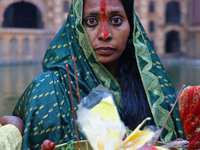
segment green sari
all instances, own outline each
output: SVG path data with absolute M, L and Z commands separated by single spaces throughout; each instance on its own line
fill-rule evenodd
M 66 142 L 70 140 L 76 140 L 75 128 L 73 121 L 73 115 L 70 101 L 69 82 L 68 84 L 66 65 L 67 63 L 69 65 L 69 69 L 75 110 L 77 110 L 78 106 L 77 89 L 75 83 L 75 77 L 73 69 L 72 57 L 74 55 L 77 72 L 81 98 L 85 97 L 91 91 L 100 84 L 101 84 L 108 88 L 112 93 L 119 113 L 122 111 L 122 103 L 119 83 L 103 65 L 98 60 L 93 50 L 86 31 L 82 23 L 83 5 L 83 0 L 73 0 L 71 8 L 67 20 L 59 31 L 50 45 L 44 57 L 43 64 L 43 73 L 36 77 L 27 88 L 19 100 L 13 113 L 13 115 L 23 118 L 25 125 L 23 144 L 23 149 L 40 149 L 42 143 L 46 138 L 58 144 Z M 140 74 L 155 123 L 157 127 L 161 128 L 174 102 L 176 97 L 174 88 L 169 79 L 146 34 L 134 12 L 134 22 L 133 39 L 130 39 L 135 48 L 135 54 Z M 161 141 L 168 142 L 179 137 L 184 138 L 184 132 L 177 107 L 176 106 L 166 125 L 162 134 Z M 81 141 L 84 137 L 79 131 L 79 137 Z

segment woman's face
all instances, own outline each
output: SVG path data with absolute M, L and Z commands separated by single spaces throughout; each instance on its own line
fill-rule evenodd
M 105 65 L 112 65 L 112 64 L 117 62 L 124 51 L 126 46 L 127 40 L 129 36 L 130 31 L 130 27 L 125 11 L 121 2 L 121 0 L 84 0 L 84 4 L 83 23 L 85 27 L 89 37 L 92 46 L 100 62 Z

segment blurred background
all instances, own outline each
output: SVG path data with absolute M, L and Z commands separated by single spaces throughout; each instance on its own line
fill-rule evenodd
M 45 52 L 49 44 L 64 22 L 66 20 L 70 5 L 70 0 L 0 0 L 0 116 L 5 115 L 11 115 L 14 107 L 18 99 L 33 78 L 42 72 L 41 62 Z M 149 37 L 167 72 L 177 91 L 181 88 L 183 84 L 190 85 L 196 85 L 200 84 L 200 8 L 199 10 L 200 0 L 135 0 L 135 10 Z

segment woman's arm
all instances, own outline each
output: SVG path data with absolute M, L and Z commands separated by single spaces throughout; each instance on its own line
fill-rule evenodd
M 22 119 L 18 117 L 14 116 L 2 116 L 1 118 L 0 116 L 0 121 L 1 125 L 4 125 L 11 124 L 17 127 L 23 137 L 24 127 L 24 123 Z

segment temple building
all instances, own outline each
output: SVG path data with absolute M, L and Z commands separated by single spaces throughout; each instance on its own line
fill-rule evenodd
M 58 31 L 65 20 L 66 20 L 70 5 L 69 0 L 0 0 L 0 59 L 0 63 L 13 63 L 34 62 L 41 61 L 48 46 L 50 42 Z
M 192 59 L 200 59 L 200 10 L 199 8 L 200 4 L 200 0 L 143 0 L 136 0 L 135 5 L 136 11 L 155 48 L 159 56 L 168 57 L 176 57 L 183 56 Z
M 64 22 L 66 20 L 70 4 L 70 0 L 0 0 L 0 63 L 11 63 L 32 62 L 41 61 L 46 50 L 50 42 Z M 200 0 L 135 0 L 135 8 L 137 13 L 159 56 L 164 57 L 179 57 L 183 56 L 192 59 L 200 59 L 200 9 L 197 7 L 200 6 Z

